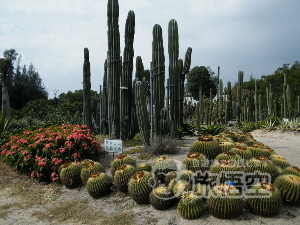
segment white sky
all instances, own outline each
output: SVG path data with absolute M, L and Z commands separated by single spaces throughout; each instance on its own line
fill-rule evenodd
M 135 11 L 135 32 L 134 45 L 135 57 L 139 55 L 142 57 L 145 69 L 149 69 L 152 56 L 152 29 L 155 24 L 160 24 L 163 30 L 163 34 L 166 64 L 168 69 L 168 23 L 170 19 L 176 19 L 178 23 L 179 37 L 179 50 L 180 58 L 184 59 L 186 50 L 189 46 L 193 48 L 191 69 L 196 66 L 210 66 L 215 73 L 220 65 L 220 76 L 223 80 L 225 88 L 228 80 L 234 84 L 237 80 L 239 70 L 244 71 L 244 81 L 248 81 L 251 74 L 256 78 L 271 74 L 284 63 L 292 63 L 300 60 L 300 0 L 119 0 L 119 20 L 121 51 L 123 56 L 125 23 L 129 9 Z M 107 53 L 107 0 L 0 0 L 0 55 L 6 49 L 14 48 L 22 57 L 21 65 L 25 64 L 28 66 L 31 61 L 37 69 L 49 94 L 49 99 L 54 97 L 54 89 L 59 90 L 59 94 L 64 92 L 77 90 L 82 88 L 82 71 L 84 57 L 83 48 L 89 47 L 90 56 L 92 89 L 98 91 L 103 80 L 104 64 Z

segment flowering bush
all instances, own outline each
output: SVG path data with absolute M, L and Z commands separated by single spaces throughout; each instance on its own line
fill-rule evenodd
M 102 151 L 101 146 L 92 138 L 89 130 L 86 125 L 78 126 L 80 125 L 72 125 L 64 124 L 60 126 L 52 126 L 48 128 L 41 128 L 33 131 L 25 130 L 22 134 L 18 134 L 10 137 L 10 141 L 1 146 L 1 157 L 3 161 L 17 170 L 26 173 L 30 174 L 30 177 L 41 181 L 58 181 L 58 168 L 63 164 L 67 162 L 73 161 L 78 163 L 84 159 L 88 159 L 97 160 L 97 159 Z

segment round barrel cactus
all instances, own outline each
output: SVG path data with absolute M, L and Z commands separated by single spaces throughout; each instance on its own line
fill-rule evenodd
M 149 195 L 155 186 L 155 181 L 153 178 L 151 173 L 146 171 L 139 171 L 134 174 L 130 180 L 128 184 L 128 191 L 130 195 L 137 204 L 145 204 L 149 203 Z
M 226 184 L 215 185 L 211 190 L 211 192 L 207 202 L 209 211 L 212 215 L 218 218 L 223 219 L 228 219 L 236 217 L 241 214 L 241 213 L 243 209 L 243 199 L 241 195 L 237 189 L 233 186 Z
M 114 177 L 114 174 L 117 168 L 122 165 L 130 165 L 134 167 L 136 167 L 136 160 L 132 159 L 131 157 L 126 154 L 119 154 L 114 160 L 111 164 L 111 172 Z
M 71 162 L 64 164 L 61 168 L 60 174 L 59 176 L 62 183 L 64 185 L 68 188 L 74 188 L 78 187 L 81 183 L 80 172 L 81 174 L 81 167 L 79 164 L 72 162 Z
M 94 162 L 90 159 L 85 159 L 81 161 L 80 164 L 80 165 L 82 168 L 87 164 L 91 162 Z
M 142 163 L 137 166 L 137 171 L 146 171 L 150 172 L 152 168 L 152 166 L 150 164 L 146 163 Z
M 172 179 L 176 179 L 177 177 L 177 172 L 175 171 L 171 171 L 167 173 L 165 177 L 165 185 L 168 186 L 168 185 Z
M 221 147 L 218 142 L 213 140 L 213 137 L 207 136 L 202 136 L 195 140 L 194 142 L 191 146 L 190 149 L 190 153 L 198 152 L 204 155 L 209 159 L 214 159 L 217 155 L 221 153 L 222 151 Z
M 221 146 L 222 152 L 226 152 L 231 150 L 236 146 L 234 142 L 226 141 L 219 141 L 219 145 Z
M 279 168 L 285 169 L 286 167 L 290 167 L 291 165 L 285 158 L 279 155 L 275 154 L 274 154 L 270 156 L 270 158 L 273 164 L 276 164 L 274 165 L 281 167 Z
M 198 152 L 193 152 L 195 153 L 189 153 L 185 158 L 183 161 L 183 169 L 191 170 L 191 171 L 195 172 L 202 171 L 200 172 L 208 171 L 209 165 L 209 160 L 202 154 Z
M 166 209 L 172 206 L 174 202 L 174 196 L 172 192 L 166 187 L 158 187 L 154 189 L 153 190 L 149 196 L 150 204 L 156 209 L 161 210 Z
M 98 198 L 105 195 L 109 194 L 111 192 L 111 188 L 113 184 L 111 177 L 109 177 L 106 173 L 100 172 L 96 172 L 92 174 L 91 175 L 87 181 L 86 186 L 88 193 L 94 198 Z
M 266 152 L 262 150 L 264 149 L 263 148 L 256 146 L 249 146 L 247 149 L 251 151 L 253 157 L 256 156 L 266 156 L 268 157 Z
M 191 187 L 190 183 L 184 180 L 180 180 L 174 185 L 173 190 L 174 196 L 179 199 L 181 198 L 183 192 L 185 191 L 189 191 L 191 188 Z
M 300 177 L 295 175 L 285 174 L 284 175 L 280 175 L 275 181 L 274 184 L 279 190 L 280 191 L 283 202 L 286 203 L 298 205 L 300 204 Z
M 273 185 L 269 183 L 261 182 L 259 182 L 251 188 L 250 188 L 246 194 L 247 204 L 251 212 L 258 215 L 267 217 L 274 216 L 278 215 L 281 210 L 282 206 L 282 200 L 280 194 L 280 193 L 277 188 Z
M 81 179 L 83 184 L 86 185 L 86 183 L 91 174 L 95 173 L 96 172 L 105 172 L 105 169 L 100 163 L 91 161 L 89 163 L 85 164 L 85 165 L 81 170 Z
M 233 152 L 241 156 L 242 159 L 247 160 L 252 158 L 252 154 L 250 150 L 247 149 L 247 147 L 239 146 L 237 146 L 230 151 L 231 152 Z
M 234 152 L 233 152 L 227 151 L 229 152 L 224 152 L 218 155 L 215 159 L 215 160 L 228 159 L 232 159 L 236 161 L 236 162 L 240 162 L 242 160 L 241 156 Z
M 162 183 L 166 182 L 165 181 L 165 177 L 168 172 L 173 171 L 177 171 L 177 165 L 175 161 L 169 157 L 164 155 L 162 156 L 160 156 L 154 163 L 152 167 L 152 170 L 156 178 Z
M 178 204 L 177 208 L 181 216 L 186 219 L 194 219 L 198 218 L 205 212 L 205 208 L 204 204 L 202 200 L 195 192 L 191 191 L 185 191 L 187 192 L 183 192 L 182 197 L 178 203 Z
M 114 178 L 114 183 L 118 189 L 119 190 L 122 192 L 128 192 L 128 183 L 132 176 L 135 174 L 136 170 L 135 168 L 129 165 L 123 165 L 119 167 L 118 167 L 115 173 Z
M 282 175 L 285 174 L 290 174 L 295 175 L 300 177 L 300 168 L 299 168 L 295 166 L 289 166 L 291 167 L 287 167 L 282 171 Z

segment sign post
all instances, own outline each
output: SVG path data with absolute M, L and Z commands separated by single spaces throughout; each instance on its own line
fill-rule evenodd
M 112 152 L 113 154 L 113 159 L 114 157 L 114 153 L 123 153 L 123 141 L 118 139 L 104 139 L 104 150 L 107 152 Z

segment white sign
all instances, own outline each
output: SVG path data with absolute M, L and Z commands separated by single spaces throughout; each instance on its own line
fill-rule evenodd
M 121 153 L 123 152 L 123 141 L 118 139 L 104 139 L 104 150 L 108 152 Z

